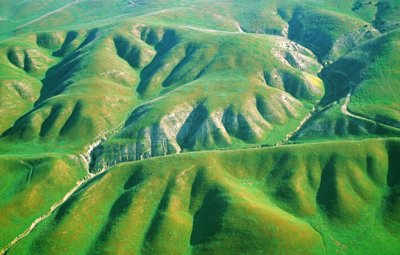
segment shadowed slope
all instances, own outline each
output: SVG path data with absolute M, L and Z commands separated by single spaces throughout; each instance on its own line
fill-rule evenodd
M 347 1 L 325 0 L 218 1 L 212 0 L 83 0 L 69 1 L 61 0 L 19 1 L 3 0 L 0 10 L 0 173 L 5 181 L 0 189 L 0 247 L 11 247 L 10 254 L 351 254 L 395 254 L 400 250 L 399 149 L 399 139 L 389 139 L 346 142 L 341 140 L 399 136 L 399 59 L 398 0 Z M 336 140 L 339 142 L 288 146 L 284 143 Z
M 3 143 L 19 140 L 25 142 L 50 144 L 55 142 L 74 141 L 77 149 L 87 145 L 110 131 L 116 131 L 131 110 L 137 106 L 140 100 L 144 103 L 134 111 L 126 122 L 124 130 L 116 136 L 115 142 L 123 146 L 117 149 L 113 146 L 104 150 L 111 150 L 114 158 L 118 157 L 118 150 L 129 150 L 132 143 L 134 152 L 121 157 L 143 158 L 174 153 L 184 150 L 193 150 L 241 146 L 248 144 L 265 142 L 273 144 L 283 139 L 323 95 L 323 82 L 315 76 L 321 67 L 310 51 L 286 39 L 271 36 L 194 30 L 186 27 L 166 28 L 161 26 L 137 24 L 133 21 L 113 30 L 97 29 L 64 33 L 51 33 L 35 35 L 36 42 L 49 53 L 59 57 L 60 62 L 48 69 L 42 83 L 40 95 L 31 111 L 21 117 L 2 136 Z M 105 159 L 99 166 L 128 160 L 124 159 Z M 235 100 L 239 95 L 244 99 L 240 102 Z M 133 139 L 125 144 L 128 137 Z
M 43 80 L 39 98 L 35 101 L 34 108 L 15 122 L 14 126 L 6 131 L 3 135 L 3 141 L 12 141 L 21 140 L 25 142 L 39 140 L 49 143 L 75 140 L 78 147 L 91 143 L 99 136 L 106 132 L 115 128 L 124 120 L 128 111 L 137 101 L 129 86 L 134 85 L 137 80 L 137 76 L 125 62 L 116 55 L 111 38 L 101 38 L 99 30 L 92 30 L 79 32 L 71 37 L 71 33 L 67 33 L 63 44 L 47 52 L 64 57 L 58 64 L 48 69 Z M 110 107 L 121 110 L 119 114 L 112 114 L 108 111 Z M 102 61 L 109 55 L 115 56 L 107 62 Z M 75 43 L 76 39 L 81 43 Z M 75 49 L 71 45 L 75 44 Z M 118 65 L 118 70 L 114 68 Z
M 310 51 L 285 39 L 258 35 L 230 33 L 225 34 L 205 31 L 192 31 L 188 28 L 175 30 L 136 25 L 132 32 L 134 36 L 128 35 L 118 37 L 119 56 L 124 59 L 136 70 L 140 70 L 141 78 L 136 90 L 142 97 L 150 100 L 134 110 L 119 133 L 96 149 L 93 155 L 96 160 L 94 167 L 97 170 L 116 163 L 175 153 L 188 150 L 198 150 L 228 147 L 243 147 L 247 144 L 260 143 L 274 144 L 284 138 L 301 120 L 313 104 L 317 103 L 323 92 L 323 84 L 315 75 L 320 67 Z M 143 69 L 129 60 L 131 52 L 136 52 L 137 60 L 141 60 L 140 52 L 147 51 L 145 47 L 137 48 L 144 43 L 153 45 L 156 52 L 153 58 Z M 291 64 L 285 59 L 286 54 L 293 56 Z M 240 101 L 234 99 L 238 96 L 242 97 Z
M 265 253 L 273 250 L 276 255 L 294 251 L 307 254 L 318 254 L 344 252 L 352 254 L 379 251 L 391 254 L 398 249 L 398 232 L 393 231 L 398 224 L 395 216 L 398 209 L 395 194 L 398 187 L 398 165 L 395 160 L 399 146 L 399 140 L 370 140 L 362 142 L 347 142 L 291 146 L 280 148 L 255 149 L 232 152 L 195 153 L 148 160 L 115 166 L 108 174 L 86 186 L 74 196 L 67 208 L 62 207 L 30 236 L 13 248 L 9 254 L 23 254 L 27 252 L 35 254 L 46 254 L 51 251 L 106 254 L 111 253 L 175 254 L 244 253 L 248 254 Z M 49 240 L 43 236 L 53 236 Z

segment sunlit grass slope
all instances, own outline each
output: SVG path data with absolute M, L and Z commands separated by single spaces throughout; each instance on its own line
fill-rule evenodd
M 234 254 L 331 254 L 335 253 L 356 254 L 394 254 L 399 248 L 399 206 L 398 193 L 400 181 L 398 155 L 400 151 L 400 140 L 369 140 L 362 142 L 341 142 L 321 144 L 299 145 L 277 148 L 251 149 L 232 152 L 211 152 L 183 154 L 118 165 L 80 190 L 50 218 L 35 231 L 11 250 L 10 254 L 50 254 L 55 253 L 92 254 Z
M 115 142 L 123 147 L 138 146 L 136 158 L 168 154 L 189 150 L 241 147 L 259 143 L 275 144 L 292 131 L 324 94 L 323 82 L 316 76 L 321 67 L 312 52 L 284 38 L 267 35 L 245 34 L 247 33 L 203 29 L 190 26 L 164 27 L 156 20 L 145 26 L 142 16 L 117 27 L 107 27 L 99 29 L 34 34 L 27 38 L 28 48 L 20 48 L 21 53 L 28 51 L 29 45 L 49 58 L 47 72 L 35 75 L 25 68 L 14 46 L 14 39 L 4 43 L 4 51 L 7 55 L 5 67 L 17 70 L 21 75 L 40 80 L 42 86 L 33 103 L 20 110 L 27 112 L 18 118 L 12 115 L 16 122 L 3 133 L 0 148 L 13 152 L 22 145 L 43 151 L 55 144 L 62 146 L 68 151 L 78 151 L 104 136 L 124 127 L 121 133 L 116 135 L 117 140 L 109 142 L 113 151 Z
M 301 120 L 323 94 L 323 83 L 315 74 L 319 67 L 311 52 L 285 39 L 271 36 L 201 30 L 190 27 L 182 27 L 176 30 L 136 25 L 129 35 L 123 30 L 114 37 L 118 55 L 129 63 L 133 69 L 140 71 L 140 81 L 136 88 L 141 100 L 148 100 L 132 112 L 124 125 L 123 129 L 103 145 L 96 153 L 105 154 L 105 158 L 98 164 L 119 162 L 125 151 L 129 150 L 132 160 L 192 150 L 243 146 L 247 144 L 262 143 L 274 144 L 284 138 Z M 292 64 L 285 59 L 295 53 Z
M 376 12 L 382 22 L 389 24 L 388 31 L 396 28 L 391 9 L 397 6 L 390 1 L 342 3 L 327 0 L 315 1 L 226 1 L 215 3 L 205 1 L 136 1 L 134 5 L 128 1 L 104 1 L 91 4 L 85 1 L 51 1 L 15 3 L 10 1 L 1 6 L 7 13 L 18 12 L 25 14 L 13 21 L 4 17 L 4 31 L 13 34 L 1 44 L 1 111 L 6 117 L 0 125 L 1 136 L 0 151 L 17 151 L 23 143 L 31 151 L 45 151 L 57 144 L 72 152 L 80 151 L 95 141 L 124 127 L 104 148 L 107 154 L 119 154 L 115 148 L 121 145 L 122 151 L 131 146 L 137 152 L 134 159 L 189 150 L 244 147 L 250 144 L 273 144 L 285 138 L 300 122 L 324 94 L 324 85 L 317 75 L 321 68 L 316 59 L 325 64 L 336 61 L 324 69 L 323 78 L 327 80 L 324 100 L 338 100 L 347 94 L 348 86 L 340 80 L 340 71 L 347 75 L 347 70 L 363 71 L 364 52 L 367 46 L 356 47 L 364 42 L 384 49 L 366 72 L 375 78 L 358 86 L 351 108 L 363 115 L 373 115 L 374 119 L 389 119 L 386 124 L 396 124 L 398 112 L 395 99 L 389 99 L 376 84 L 385 82 L 396 85 L 396 59 L 383 41 L 394 44 L 396 36 L 387 34 L 380 36 L 381 29 L 377 27 L 368 13 Z M 355 58 L 350 69 L 341 56 L 347 53 Z M 79 16 L 82 12 L 88 12 L 84 18 L 69 22 L 70 18 Z M 365 91 L 376 91 L 372 97 L 364 97 Z M 390 58 L 392 69 L 382 66 Z M 383 68 L 388 72 L 384 75 L 376 75 Z M 333 71 L 334 83 L 329 75 L 329 70 Z M 312 52 L 291 40 L 307 46 Z M 37 7 L 36 14 L 28 11 Z
M 10 254 L 328 254 L 395 254 L 400 250 L 399 219 L 399 163 L 400 141 L 391 137 L 398 137 L 400 124 L 399 85 L 399 0 L 348 1 L 326 0 L 219 1 L 211 0 L 75 0 L 53 0 L 19 1 L 3 0 L 0 4 L 0 175 L 3 181 L 0 190 L 0 248 L 4 247 L 65 196 L 83 176 L 116 165 L 79 189 L 72 197 L 11 250 Z M 328 143 L 274 147 L 289 138 L 289 142 L 304 143 L 336 140 Z M 386 138 L 352 142 L 344 141 L 364 138 Z M 271 148 L 243 149 L 262 146 L 275 146 Z
M 0 157 L 0 173 L 2 180 L 2 184 L 0 188 L 0 206 L 1 210 L 0 217 L 0 246 L 3 248 L 17 236 L 30 226 L 33 221 L 40 216 L 48 212 L 49 208 L 56 202 L 62 199 L 67 192 L 73 187 L 78 179 L 85 175 L 84 167 L 76 157 L 64 155 L 42 155 L 34 157 L 26 157 L 14 156 Z
M 313 116 L 291 140 L 293 142 L 299 143 L 312 142 L 310 141 L 316 142 L 326 140 L 335 140 L 358 139 L 385 137 L 396 137 L 400 136 L 400 129 L 395 127 L 371 120 L 365 119 L 360 119 L 344 115 L 341 111 L 341 104 L 335 104 L 327 109 L 326 109 Z M 343 103 L 344 100 L 340 101 Z
M 17 119 L 13 126 L 2 135 L 8 137 L 8 141 L 33 142 L 37 141 L 48 144 L 68 142 L 70 147 L 79 147 L 91 143 L 104 133 L 117 127 L 122 123 L 130 109 L 137 102 L 133 92 L 129 87 L 137 81 L 138 77 L 125 62 L 117 56 L 112 40 L 105 40 L 102 49 L 91 44 L 96 40 L 102 40 L 97 30 L 75 31 L 32 35 L 29 39 L 31 43 L 36 43 L 35 52 L 43 51 L 51 59 L 56 61 L 48 63 L 49 67 L 44 75 L 37 77 L 42 83 L 40 93 L 36 93 L 33 103 L 22 109 L 27 112 Z M 23 48 L 18 52 L 9 46 L 13 40 L 3 46 L 9 57 L 7 67 L 19 72 L 22 77 L 35 78 L 24 66 L 19 66 L 17 54 L 29 51 L 29 48 Z M 4 84 L 3 88 L 8 88 L 17 82 L 24 82 L 17 77 L 9 83 Z M 20 94 L 24 95 L 31 89 L 27 86 L 18 88 Z M 16 116 L 8 115 L 15 120 Z M 13 100 L 19 100 L 14 95 Z M 114 110 L 109 112 L 111 106 Z
M 365 73 L 361 82 L 354 90 L 354 95 L 349 107 L 350 110 L 373 119 L 393 126 L 400 127 L 400 101 L 398 95 L 400 95 L 400 55 L 397 53 L 400 46 L 400 30 L 396 30 L 362 46 L 355 54 L 359 53 L 365 56 L 369 56 L 370 62 L 363 71 Z
M 400 37 L 400 30 L 395 30 L 390 32 L 369 41 L 357 47 L 350 53 L 345 55 L 328 67 L 321 73 L 327 87 L 323 102 L 327 104 L 344 97 L 351 92 L 351 101 L 349 105 L 349 110 L 354 113 L 369 119 L 374 122 L 396 127 L 400 128 L 400 112 L 398 96 L 400 92 L 400 75 L 399 71 L 400 59 L 398 52 Z

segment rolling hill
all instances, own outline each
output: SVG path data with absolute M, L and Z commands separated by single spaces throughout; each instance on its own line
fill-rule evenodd
M 5 0 L 0 5 L 0 171 L 3 181 L 0 195 L 0 251 L 9 254 L 322 254 L 396 254 L 399 250 L 398 216 L 400 109 L 400 20 L 397 14 L 400 6 L 397 0 L 349 1 L 317 0 L 244 1 L 174 0 L 139 0 L 13 1 Z

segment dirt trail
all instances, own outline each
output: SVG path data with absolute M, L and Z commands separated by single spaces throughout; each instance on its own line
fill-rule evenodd
M 348 106 L 350 102 L 353 91 L 352 89 L 347 95 L 345 99 L 345 101 L 341 107 L 341 111 L 344 115 L 361 120 L 370 122 L 374 122 L 377 124 L 387 127 L 396 129 L 400 129 L 400 128 L 394 125 L 389 124 L 381 122 L 379 122 L 371 118 L 372 119 L 355 114 L 350 112 L 349 113 Z
M 4 254 L 18 242 L 32 232 L 37 226 L 39 224 L 44 220 L 52 215 L 52 213 L 67 201 L 81 186 L 88 182 L 92 179 L 107 171 L 109 169 L 105 169 L 94 174 L 92 173 L 89 174 L 82 179 L 78 181 L 74 187 L 63 197 L 63 199 L 55 203 L 46 214 L 43 215 L 38 218 L 31 224 L 29 228 L 28 228 L 14 239 L 13 241 L 0 251 L 0 254 Z
M 95 173 L 90 172 L 91 155 L 92 151 L 104 141 L 111 135 L 115 133 L 118 129 L 122 128 L 124 122 L 123 122 L 110 131 L 104 133 L 98 136 L 97 140 L 87 147 L 86 153 L 79 154 L 76 158 L 80 158 L 87 172 L 87 175 L 81 179 L 77 181 L 75 185 L 63 198 L 52 205 L 49 211 L 32 222 L 32 224 L 24 231 L 19 235 L 10 243 L 0 251 L 0 254 L 3 255 L 7 253 L 16 243 L 28 235 L 44 220 L 52 215 L 54 211 L 64 204 L 78 189 L 86 183 L 100 175 L 106 172 L 109 168 L 101 170 Z M 29 182 L 32 176 L 33 172 L 33 166 L 22 161 L 20 162 L 24 165 L 31 168 L 31 172 L 29 173 L 28 182 Z
M 240 25 L 239 22 L 235 21 L 234 22 L 235 26 L 238 30 L 239 33 L 245 33 L 245 32 Z
M 20 159 L 20 163 L 27 167 L 29 170 L 28 177 L 26 183 L 26 185 L 29 185 L 32 179 L 33 174 L 34 170 L 34 167 L 29 163 L 25 162 L 21 160 Z
M 82 1 L 83 0 L 76 0 L 73 2 L 69 3 L 62 7 L 53 11 L 47 13 L 35 19 L 17 27 L 17 28 L 14 29 L 17 30 L 32 24 L 41 20 L 49 16 L 59 12 L 65 9 Z
M 302 119 L 297 127 L 285 137 L 285 139 L 277 143 L 276 146 L 284 145 L 286 143 L 305 125 L 308 121 L 309 120 L 317 113 L 317 109 L 316 107 L 312 107 L 314 108 Z
M 191 29 L 189 30 L 194 30 L 202 32 L 219 33 L 235 34 L 239 34 L 243 32 L 237 31 L 227 31 L 211 29 L 202 28 L 191 26 L 179 26 L 182 28 Z
M 356 115 L 348 111 L 348 106 L 351 100 L 351 96 L 353 92 L 352 89 L 347 95 L 344 103 L 341 108 L 341 112 L 346 115 L 350 117 L 351 117 L 363 120 L 370 121 L 372 121 L 371 120 L 361 116 Z

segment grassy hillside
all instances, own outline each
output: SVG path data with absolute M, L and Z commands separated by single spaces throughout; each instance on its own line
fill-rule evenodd
M 371 61 L 363 71 L 365 73 L 361 82 L 355 89 L 350 106 L 350 110 L 377 121 L 398 127 L 400 127 L 400 108 L 399 101 L 397 96 L 400 92 L 400 72 L 397 67 L 400 65 L 400 56 L 396 53 L 400 45 L 400 30 L 395 30 L 367 44 L 362 46 L 360 50 L 369 53 Z
M 85 170 L 83 164 L 78 158 L 66 155 L 41 155 L 36 157 L 6 156 L 0 157 L 0 173 L 2 177 L 2 185 L 0 189 L 0 207 L 2 212 L 0 216 L 0 246 L 3 248 L 28 227 L 38 217 L 46 213 L 53 204 L 62 199 L 67 192 L 74 186 L 76 181 L 85 175 Z
M 235 32 L 210 30 L 187 26 L 167 27 L 158 25 L 158 21 L 145 26 L 141 17 L 119 26 L 98 29 L 34 34 L 25 39 L 28 45 L 48 58 L 46 73 L 35 73 L 23 64 L 14 45 L 15 38 L 2 45 L 7 56 L 5 67 L 18 70 L 20 76 L 15 77 L 15 82 L 24 77 L 39 79 L 43 86 L 33 102 L 17 112 L 26 111 L 21 117 L 10 115 L 11 121 L 17 119 L 1 136 L 0 147 L 8 151 L 17 149 L 23 144 L 30 147 L 30 151 L 44 151 L 56 144 L 62 145 L 67 152 L 78 152 L 95 141 L 123 127 L 122 131 L 110 140 L 111 151 L 116 150 L 114 144 L 124 147 L 134 144 L 146 144 L 137 151 L 138 158 L 168 154 L 181 151 L 231 147 L 241 147 L 256 143 L 275 144 L 292 131 L 323 95 L 323 83 L 316 75 L 321 67 L 312 52 L 284 38 Z M 21 48 L 21 52 L 28 52 L 26 48 Z M 240 95 L 241 101 L 234 100 Z M 34 67 L 37 60 L 32 59 Z M 11 84 L 4 84 L 7 89 Z
M 303 127 L 296 135 L 292 137 L 291 141 L 297 143 L 316 142 L 326 140 L 363 139 L 368 138 L 391 137 L 398 137 L 400 134 L 400 129 L 389 125 L 382 124 L 382 123 L 367 119 L 357 118 L 345 115 L 341 110 L 343 106 L 339 104 L 335 104 L 330 107 L 315 114 Z M 345 100 L 341 100 L 342 105 Z
M 105 174 L 84 186 L 50 218 L 28 237 L 11 250 L 10 254 L 47 254 L 51 253 L 98 254 L 118 253 L 165 254 L 239 253 L 248 254 L 263 254 L 271 252 L 275 254 L 343 254 L 375 254 L 379 252 L 392 255 L 399 249 L 398 216 L 399 163 L 396 158 L 400 150 L 399 140 L 370 140 L 362 142 L 344 142 L 290 146 L 286 147 L 243 150 L 227 152 L 192 153 L 118 165 Z
M 355 91 L 348 110 L 366 117 L 372 115 L 372 122 L 384 119 L 383 124 L 397 125 L 398 111 L 395 101 L 396 67 L 395 46 L 397 30 L 380 36 L 381 30 L 367 13 L 376 11 L 377 18 L 391 24 L 393 17 L 390 13 L 396 5 L 390 2 L 368 3 L 357 1 L 352 4 L 323 0 L 311 3 L 307 1 L 281 1 L 261 2 L 229 1 L 212 5 L 205 0 L 194 3 L 190 1 L 104 1 L 91 5 L 85 1 L 37 3 L 29 2 L 19 4 L 8 2 L 2 5 L 10 16 L 13 12 L 27 13 L 4 27 L 4 34 L 13 33 L 0 46 L 2 50 L 1 85 L 1 109 L 7 117 L 1 124 L 0 151 L 18 150 L 22 143 L 34 151 L 47 151 L 54 143 L 62 145 L 69 152 L 78 152 L 97 140 L 117 131 L 123 127 L 123 131 L 103 147 L 108 154 L 119 154 L 114 145 L 141 147 L 135 158 L 172 153 L 182 151 L 229 147 L 234 148 L 245 147 L 249 144 L 274 144 L 282 140 L 300 124 L 302 120 L 323 95 L 325 89 L 324 103 L 340 100 L 356 85 L 362 82 Z M 66 17 L 77 15 L 86 12 L 84 18 L 71 23 Z M 322 67 L 317 60 L 326 65 L 322 72 L 324 83 L 316 77 Z M 392 91 L 379 89 L 378 83 L 387 83 Z M 392 70 L 383 66 L 384 61 L 391 61 Z M 10 28 L 25 22 L 26 26 L 14 30 Z M 40 7 L 35 15 L 28 11 L 36 6 Z M 234 100 L 239 94 L 244 100 Z M 367 59 L 370 67 L 364 70 Z M 131 122 L 140 116 L 142 121 Z M 110 16 L 117 13 L 117 17 L 110 20 Z M 178 113 L 175 120 L 169 116 Z M 194 117 L 199 123 L 190 123 Z M 165 125 L 165 119 L 173 122 Z M 386 30 L 396 29 L 394 25 Z
M 398 51 L 400 39 L 399 4 L 397 0 L 346 1 L 326 0 L 217 1 L 205 0 L 56 0 L 19 1 L 3 0 L 0 4 L 0 175 L 5 181 L 0 191 L 0 250 L 11 245 L 10 254 L 235 254 L 395 254 L 399 250 L 398 215 L 399 165 L 400 137 L 400 61 Z

